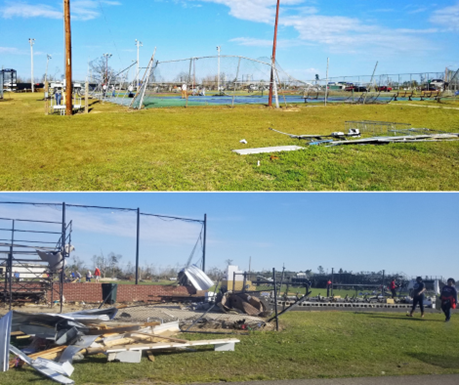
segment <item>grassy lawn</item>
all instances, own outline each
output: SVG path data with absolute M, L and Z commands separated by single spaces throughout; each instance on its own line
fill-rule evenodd
M 209 347 L 199 348 L 197 352 L 168 353 L 158 354 L 154 363 L 143 357 L 141 364 L 107 363 L 104 355 L 95 356 L 75 364 L 75 371 L 72 377 L 77 384 L 136 384 L 144 381 L 154 383 L 181 383 L 309 378 L 330 377 L 348 377 L 398 375 L 459 373 L 459 320 L 456 314 L 450 323 L 445 324 L 440 314 L 427 314 L 425 319 L 409 319 L 403 314 L 379 313 L 323 312 L 298 312 L 286 314 L 282 319 L 283 330 L 279 332 L 253 332 L 249 335 L 241 336 L 234 352 L 215 352 Z M 2 384 L 21 385 L 43 377 L 29 368 L 2 373 Z M 214 336 L 186 334 L 187 339 L 208 339 Z M 52 382 L 43 380 L 42 384 L 52 384 Z
M 0 190 L 50 191 L 55 190 L 187 190 L 213 191 L 218 190 L 263 191 L 278 190 L 459 190 L 459 142 L 412 144 L 394 144 L 382 146 L 348 146 L 329 148 L 313 146 L 303 151 L 276 154 L 278 159 L 270 160 L 270 154 L 240 156 L 230 151 L 237 148 L 300 144 L 303 143 L 271 131 L 268 127 L 295 134 L 325 134 L 344 130 L 344 121 L 369 119 L 411 123 L 415 127 L 423 127 L 454 132 L 459 132 L 459 110 L 409 107 L 402 104 L 358 106 L 344 105 L 331 105 L 327 108 L 302 106 L 289 109 L 271 110 L 263 106 L 212 107 L 155 109 L 129 113 L 125 107 L 93 102 L 91 114 L 71 117 L 45 116 L 41 94 L 8 94 L 6 100 L 0 102 L 0 124 L 3 155 L 0 164 Z M 247 146 L 238 142 L 242 139 L 248 140 Z M 459 103 L 447 103 L 450 107 Z

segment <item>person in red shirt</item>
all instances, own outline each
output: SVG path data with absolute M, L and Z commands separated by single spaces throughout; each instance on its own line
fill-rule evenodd
M 392 298 L 395 298 L 396 296 L 396 289 L 398 286 L 395 281 L 395 279 L 393 279 L 390 284 L 390 289 L 392 294 Z
M 95 269 L 94 275 L 97 283 L 98 281 L 99 283 L 100 279 L 101 273 L 99 268 L 97 266 Z
M 447 284 L 442 289 L 440 297 L 441 301 L 441 307 L 446 317 L 444 322 L 449 322 L 451 317 L 451 309 L 456 309 L 457 304 L 458 300 L 457 290 L 455 287 L 455 281 L 452 277 L 447 280 Z

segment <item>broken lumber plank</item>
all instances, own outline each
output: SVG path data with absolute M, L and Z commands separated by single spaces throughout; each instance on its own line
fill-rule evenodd
M 139 334 L 151 337 L 152 338 L 157 338 L 166 339 L 170 341 L 182 343 L 184 343 L 188 342 L 187 340 L 179 339 L 166 336 L 163 335 L 153 334 L 142 332 L 134 332 L 130 334 L 133 335 Z
M 21 331 L 14 331 L 9 335 L 14 336 L 20 336 L 25 335 L 25 333 Z
M 143 327 L 140 325 L 136 325 L 134 326 L 124 327 L 120 327 L 103 329 L 105 333 L 103 334 L 112 333 L 124 333 L 130 331 L 134 331 L 139 330 Z M 88 330 L 89 331 L 84 333 L 87 335 L 96 335 L 101 334 L 102 330 L 92 328 Z
M 28 355 L 30 359 L 34 360 L 38 358 L 42 358 L 50 360 L 54 360 L 59 357 L 62 352 L 68 346 L 60 346 L 53 348 L 43 351 L 35 353 Z M 13 368 L 17 365 L 16 364 L 15 360 L 11 360 L 9 368 Z M 23 360 L 22 362 L 19 366 L 26 364 Z
M 149 361 L 154 362 L 155 362 L 155 357 L 152 352 L 153 351 L 147 351 L 147 356 Z

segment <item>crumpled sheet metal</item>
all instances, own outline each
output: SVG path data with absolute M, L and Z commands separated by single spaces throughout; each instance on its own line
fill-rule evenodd
M 67 347 L 63 352 L 60 358 L 59 357 L 59 362 L 63 363 L 66 362 L 72 362 L 74 356 L 83 349 L 90 347 L 96 340 L 100 336 L 98 335 L 84 336 L 79 336 L 74 344 Z
M 65 260 L 63 260 L 62 253 L 60 252 L 46 252 L 38 250 L 36 250 L 37 253 L 42 260 L 49 263 L 49 267 L 52 272 L 58 272 L 62 270 L 63 265 L 65 265 Z
M 196 265 L 192 265 L 182 270 L 187 277 L 190 282 L 196 290 L 207 290 L 211 288 L 214 284 L 214 282 L 200 269 Z
M 74 381 L 66 377 L 62 373 L 68 372 L 68 365 L 65 366 L 58 372 L 56 367 L 57 363 L 47 360 L 42 359 L 39 361 L 33 360 L 14 346 L 10 345 L 9 350 L 18 357 L 39 372 L 43 374 L 49 378 L 55 381 L 63 384 L 70 385 L 74 384 Z M 51 364 L 48 362 L 52 362 Z
M 91 324 L 109 321 L 115 317 L 118 309 L 114 308 L 106 309 L 95 309 L 71 313 L 60 314 L 48 313 L 37 313 L 33 314 L 14 311 L 13 314 L 12 331 L 21 331 L 27 334 L 31 334 L 47 339 L 56 340 L 57 336 L 60 337 L 62 333 L 57 333 L 61 330 L 71 329 L 74 327 L 79 330 L 85 331 L 87 328 L 86 324 L 91 323 Z
M 9 346 L 10 342 L 11 330 L 13 315 L 13 311 L 9 311 L 5 316 L 0 319 L 0 371 L 4 372 L 8 371 L 9 367 Z

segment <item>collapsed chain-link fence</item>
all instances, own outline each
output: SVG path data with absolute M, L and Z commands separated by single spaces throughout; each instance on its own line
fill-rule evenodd
M 455 71 L 394 74 L 339 76 L 326 79 L 317 77 L 309 80 L 299 80 L 291 76 L 276 62 L 274 66 L 269 58 L 254 59 L 240 56 L 224 55 L 197 57 L 175 60 L 155 61 L 154 54 L 148 65 L 137 73 L 135 68 L 136 62 L 119 72 L 101 69 L 98 76 L 92 78 L 98 84 L 93 88 L 92 96 L 102 100 L 130 107 L 134 109 L 164 107 L 183 107 L 217 105 L 230 105 L 268 104 L 271 85 L 273 93 L 272 102 L 277 106 L 310 103 L 328 103 L 382 104 L 401 99 L 420 100 L 449 97 L 454 96 L 459 87 L 459 77 Z

